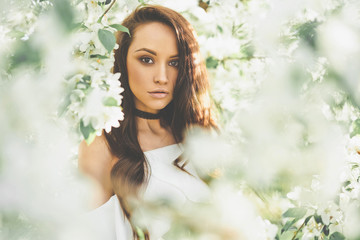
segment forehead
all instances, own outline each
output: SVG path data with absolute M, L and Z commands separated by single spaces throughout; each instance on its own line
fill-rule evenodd
M 169 26 L 163 23 L 157 22 L 151 22 L 142 24 L 136 28 L 134 33 L 132 42 L 128 51 L 140 48 L 148 48 L 157 51 L 164 52 L 168 52 L 171 54 L 177 53 L 178 51 L 177 41 L 175 31 Z

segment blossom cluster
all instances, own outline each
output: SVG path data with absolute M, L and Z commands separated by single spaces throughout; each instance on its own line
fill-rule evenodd
M 75 20 L 81 24 L 75 35 L 76 41 L 74 48 L 74 62 L 77 67 L 74 74 L 69 77 L 67 84 L 73 89 L 68 97 L 66 109 L 68 115 L 75 119 L 78 125 L 84 138 L 90 143 L 96 134 L 100 136 L 103 129 L 107 132 L 110 132 L 111 128 L 120 126 L 120 121 L 123 120 L 123 114 L 120 106 L 122 97 L 121 94 L 123 89 L 120 85 L 120 73 L 112 73 L 112 69 L 114 64 L 114 54 L 113 49 L 118 47 L 114 35 L 118 28 L 125 29 L 119 24 L 109 24 L 109 18 L 105 13 L 106 9 L 112 6 L 106 1 L 89 0 L 78 3 L 75 7 L 78 13 L 84 13 Z
M 282 231 L 289 231 L 292 236 L 298 235 L 302 239 L 345 239 L 345 237 L 352 239 L 358 237 L 360 232 L 355 226 L 359 220 L 359 216 L 356 212 L 359 207 L 359 160 L 360 156 L 359 151 L 360 136 L 356 136 L 348 140 L 347 147 L 347 153 L 346 161 L 343 167 L 341 176 L 337 178 L 339 182 L 343 183 L 341 187 L 338 191 L 336 198 L 329 200 L 324 200 L 320 194 L 323 190 L 323 185 L 317 176 L 314 177 L 309 188 L 296 187 L 286 195 L 293 202 L 291 210 L 297 209 L 296 214 L 290 215 L 284 214 L 284 220 L 291 218 L 288 222 L 284 221 Z
M 0 41 L 4 47 L 0 49 L 1 60 L 0 109 L 0 166 L 0 190 L 7 192 L 0 202 L 2 209 L 9 209 L 17 214 L 1 210 L 0 218 L 7 231 L 0 232 L 0 237 L 8 238 L 7 234 L 20 225 L 19 229 L 30 229 L 24 238 L 42 233 L 48 239 L 47 234 L 60 236 L 64 219 L 60 216 L 56 217 L 56 210 L 66 210 L 68 205 L 78 209 L 84 206 L 81 196 L 76 201 L 70 192 L 79 181 L 72 172 L 76 166 L 70 157 L 72 148 L 76 147 L 67 135 L 73 128 L 61 121 L 61 114 L 80 131 L 77 141 L 84 139 L 90 143 L 95 135 L 119 126 L 123 118 L 120 73 L 113 73 L 114 51 L 117 47 L 115 33 L 128 30 L 119 24 L 130 11 L 140 4 L 160 4 L 181 12 L 191 23 L 197 32 L 203 58 L 207 66 L 212 88 L 212 96 L 220 114 L 221 135 L 211 135 L 195 129 L 186 136 L 184 155 L 195 168 L 202 179 L 208 184 L 212 194 L 211 204 L 181 207 L 160 201 L 144 204 L 143 209 L 148 214 L 164 215 L 174 223 L 168 235 L 175 239 L 233 240 L 244 239 L 359 239 L 360 149 L 360 102 L 359 98 L 360 54 L 359 3 L 354 0 L 259 0 L 239 1 L 235 0 L 185 1 L 159 0 L 128 1 L 91 0 L 70 2 L 55 1 L 31 1 L 29 12 L 24 0 L 19 6 L 12 1 L 4 22 L 0 27 Z M 43 204 L 43 199 L 52 199 L 48 204 Z

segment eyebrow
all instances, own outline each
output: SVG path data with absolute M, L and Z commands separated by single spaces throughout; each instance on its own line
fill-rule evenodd
M 157 56 L 157 53 L 154 51 L 147 48 L 142 48 L 138 49 L 134 52 L 145 51 L 156 56 Z M 177 54 L 170 57 L 171 58 L 176 58 L 180 56 Z

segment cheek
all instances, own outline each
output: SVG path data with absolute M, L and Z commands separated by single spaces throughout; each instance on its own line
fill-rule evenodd
M 173 69 L 175 70 L 171 71 L 169 78 L 169 79 L 171 83 L 173 88 L 175 88 L 173 87 L 177 84 L 176 83 L 178 76 L 178 69 Z
M 142 84 L 144 79 L 144 73 L 140 68 L 136 62 L 132 61 L 133 60 L 128 60 L 127 62 L 127 66 L 128 76 L 129 86 L 132 91 L 133 91 L 134 86 L 136 88 L 141 87 Z

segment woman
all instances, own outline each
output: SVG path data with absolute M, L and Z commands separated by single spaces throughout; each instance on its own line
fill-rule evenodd
M 136 239 L 135 227 L 131 225 L 131 211 L 128 201 L 129 197 L 138 197 L 146 199 L 154 199 L 159 196 L 167 198 L 200 201 L 208 190 L 191 168 L 186 165 L 186 161 L 180 158 L 182 152 L 181 143 L 184 139 L 184 131 L 193 126 L 199 126 L 208 129 L 216 128 L 211 107 L 211 103 L 208 90 L 209 86 L 204 64 L 200 58 L 199 47 L 191 25 L 178 13 L 170 9 L 159 6 L 145 6 L 136 9 L 133 13 L 126 18 L 122 24 L 129 29 L 130 35 L 120 31 L 117 36 L 119 47 L 115 52 L 114 72 L 121 72 L 120 82 L 124 89 L 122 106 L 125 117 L 119 128 L 113 128 L 109 134 L 105 133 L 88 146 L 83 142 L 80 147 L 79 156 L 79 165 L 84 171 L 94 178 L 99 185 L 101 198 L 98 203 L 106 203 L 92 212 L 94 219 L 105 219 L 113 210 L 120 209 L 115 218 L 115 230 L 117 239 Z M 146 226 L 150 233 L 146 236 L 154 240 L 159 239 L 167 230 L 169 226 L 154 219 L 152 226 Z M 114 221 L 103 225 L 108 228 Z M 114 192 L 117 197 L 110 197 Z M 110 228 L 107 232 L 114 230 Z

